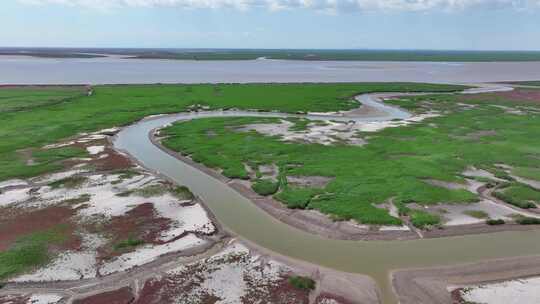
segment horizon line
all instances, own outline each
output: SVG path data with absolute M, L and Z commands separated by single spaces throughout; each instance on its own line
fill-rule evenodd
M 131 50 L 185 50 L 202 51 L 206 50 L 229 51 L 274 51 L 278 50 L 293 51 L 376 51 L 412 51 L 451 52 L 540 52 L 540 49 L 535 50 L 529 49 L 511 50 L 513 49 L 453 49 L 403 48 L 238 48 L 216 47 L 110 47 L 94 46 L 90 47 L 84 46 L 0 46 L 0 49 L 53 49 L 66 50 L 89 49 Z

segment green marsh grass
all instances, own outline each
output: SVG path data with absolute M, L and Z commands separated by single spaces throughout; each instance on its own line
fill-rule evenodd
M 518 183 L 511 183 L 510 185 L 502 189 L 498 190 L 493 193 L 494 196 L 512 205 L 525 209 L 537 208 L 537 204 L 540 204 L 540 191 L 526 185 Z
M 5 279 L 19 273 L 30 270 L 34 268 L 45 264 L 51 260 L 51 254 L 48 250 L 48 246 L 61 244 L 68 239 L 67 233 L 68 229 L 63 224 L 59 226 L 45 231 L 35 232 L 18 238 L 14 245 L 5 251 L 0 251 L 0 280 Z
M 127 125 L 149 115 L 187 111 L 191 105 L 199 104 L 206 105 L 213 109 L 239 108 L 243 109 L 276 110 L 285 112 L 325 111 L 348 110 L 358 105 L 351 97 L 359 93 L 387 91 L 440 91 L 445 92 L 464 89 L 460 86 L 407 83 L 364 83 L 318 84 L 223 84 L 175 85 L 114 85 L 93 87 L 93 95 L 87 96 L 80 88 L 64 87 L 36 87 L 0 88 L 0 176 L 0 180 L 18 177 L 25 178 L 61 169 L 60 161 L 74 156 L 64 154 L 50 155 L 37 165 L 28 166 L 24 157 L 17 152 L 24 149 L 37 150 L 45 145 L 54 143 L 82 132 L 91 132 L 110 127 Z M 229 172 L 234 175 L 242 171 L 238 170 Z
M 209 167 L 222 169 L 225 176 L 248 179 L 244 166 L 248 163 L 267 164 L 277 164 L 281 175 L 314 176 L 325 176 L 334 178 L 324 189 L 292 188 L 285 184 L 275 198 L 291 208 L 316 209 L 337 219 L 347 220 L 352 219 L 365 224 L 400 225 L 402 220 L 389 215 L 387 211 L 374 206 L 392 198 L 402 214 L 411 216 L 413 223 L 420 227 L 440 224 L 439 216 L 412 210 L 406 206 L 412 202 L 422 205 L 433 205 L 439 203 L 467 204 L 478 201 L 477 195 L 462 189 L 449 189 L 428 184 L 422 181 L 429 179 L 461 183 L 465 182 L 462 173 L 467 167 L 473 166 L 487 170 L 498 176 L 510 179 L 496 164 L 505 164 L 518 168 L 540 167 L 540 141 L 530 140 L 540 133 L 540 117 L 536 115 L 513 115 L 484 101 L 464 100 L 459 95 L 433 95 L 389 101 L 417 112 L 437 111 L 442 115 L 404 127 L 386 129 L 373 133 L 368 133 L 368 144 L 360 147 L 343 145 L 328 146 L 280 141 L 279 137 L 266 136 L 255 132 L 238 131 L 245 125 L 256 123 L 272 123 L 276 121 L 268 118 L 245 117 L 237 118 L 210 118 L 178 123 L 162 132 L 168 136 L 164 143 L 167 147 L 191 156 L 195 160 Z M 474 107 L 464 107 L 462 103 L 467 103 Z M 215 136 L 204 136 L 210 132 Z

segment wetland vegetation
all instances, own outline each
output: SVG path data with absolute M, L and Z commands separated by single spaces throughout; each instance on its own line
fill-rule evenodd
M 387 102 L 407 109 L 418 114 L 435 113 L 439 116 L 398 128 L 389 128 L 376 132 L 361 132 L 357 133 L 368 143 L 362 146 L 342 144 L 327 145 L 299 142 L 286 142 L 279 136 L 270 136 L 247 130 L 244 126 L 258 124 L 276 124 L 280 119 L 250 117 L 232 118 L 209 118 L 177 123 L 161 132 L 167 138 L 162 142 L 169 148 L 179 151 L 208 167 L 223 169 L 222 174 L 230 178 L 249 179 L 246 165 L 256 171 L 262 166 L 276 165 L 279 169 L 279 190 L 273 197 L 291 208 L 312 209 L 318 210 L 338 220 L 355 220 L 360 223 L 384 225 L 400 225 L 402 221 L 377 205 L 393 202 L 402 216 L 408 216 L 415 226 L 422 228 L 438 225 L 442 216 L 425 211 L 422 207 L 440 203 L 463 204 L 478 202 L 479 196 L 465 189 L 454 189 L 428 183 L 432 180 L 465 185 L 464 171 L 470 168 L 479 168 L 498 178 L 514 180 L 501 165 L 517 169 L 512 172 L 535 172 L 540 166 L 540 144 L 531 140 L 540 130 L 539 108 L 529 101 L 457 95 L 432 95 L 395 99 Z M 506 192 L 512 200 L 537 204 L 538 190 L 513 182 L 515 186 Z M 287 182 L 289 176 L 327 177 L 332 180 L 323 187 L 297 186 Z M 295 124 L 292 129 L 305 130 L 305 121 L 291 120 Z M 258 180 L 253 187 L 260 193 L 261 184 Z
M 529 186 L 523 184 L 517 183 L 513 183 L 506 185 L 506 187 L 494 193 L 494 196 L 510 204 L 520 208 L 527 209 L 532 209 L 537 208 L 537 204 L 540 204 L 540 191 Z
M 5 87 L 0 89 L 0 117 L 2 121 L 0 128 L 0 181 L 17 177 L 24 178 L 60 169 L 61 161 L 85 153 L 75 148 L 60 148 L 43 151 L 38 148 L 84 132 L 90 132 L 114 126 L 127 125 L 148 115 L 187 111 L 198 106 L 206 106 L 210 109 L 220 109 L 237 108 L 244 109 L 275 110 L 284 112 L 331 111 L 351 109 L 357 105 L 351 97 L 359 93 L 383 91 L 449 91 L 459 89 L 457 86 L 403 83 L 386 84 L 368 83 L 348 83 L 344 84 L 258 84 L 242 85 L 238 84 L 160 85 L 97 86 L 90 89 L 85 87 L 39 86 Z
M 540 131 L 538 111 L 534 105 L 502 99 L 468 98 L 458 95 L 431 95 L 418 97 L 408 97 L 387 101 L 416 113 L 437 112 L 439 116 L 406 126 L 356 134 L 366 141 L 365 145 L 354 146 L 341 142 L 331 145 L 282 141 L 281 136 L 267 136 L 254 131 L 241 130 L 247 124 L 274 124 L 280 119 L 247 117 L 202 119 L 176 124 L 162 132 L 168 147 L 181 151 L 207 166 L 223 169 L 222 174 L 233 178 L 250 179 L 246 166 L 254 170 L 253 190 L 262 195 L 272 195 L 291 208 L 320 210 L 337 220 L 353 219 L 361 223 L 385 225 L 400 225 L 403 221 L 376 205 L 393 202 L 402 216 L 407 216 L 413 225 L 422 228 L 440 225 L 441 216 L 418 208 L 439 203 L 465 204 L 477 201 L 476 195 L 463 189 L 452 189 L 431 185 L 428 180 L 464 183 L 462 172 L 471 165 L 511 180 L 510 174 L 538 181 L 540 145 L 529 138 Z M 428 91 L 451 92 L 463 88 L 458 86 L 401 83 L 387 84 L 342 84 L 158 85 L 75 87 L 10 87 L 0 89 L 0 116 L 4 122 L 0 127 L 0 181 L 12 178 L 25 178 L 62 169 L 67 159 L 87 157 L 85 149 L 72 145 L 41 149 L 79 134 L 128 124 L 149 115 L 202 109 L 253 109 L 265 111 L 300 112 L 349 110 L 357 106 L 354 95 L 367 92 Z M 0 279 L 50 261 L 51 256 L 47 255 L 47 244 L 61 244 L 69 240 L 69 230 L 56 228 L 49 231 L 23 236 L 11 247 L 0 253 Z M 140 188 L 122 195 L 154 196 L 166 192 L 179 199 L 194 199 L 188 188 L 162 184 Z M 500 190 L 514 200 L 538 203 L 538 191 L 512 180 L 509 186 Z M 49 183 L 51 188 L 77 188 L 87 180 L 81 176 L 73 176 Z M 290 118 L 293 132 L 307 132 L 312 126 L 325 127 L 325 123 Z M 139 238 L 128 237 L 114 244 L 118 251 L 142 245 Z M 83 195 L 63 202 L 67 204 L 86 203 L 90 198 Z M 276 176 L 269 177 L 262 167 L 277 167 Z M 134 173 L 128 170 L 118 171 L 120 179 L 132 177 Z M 538 220 L 522 218 L 520 224 L 536 224 Z M 502 170 L 498 164 L 510 165 L 511 170 Z
M 539 173 L 538 155 L 540 147 L 529 138 L 539 132 L 538 109 L 532 102 L 499 97 L 447 95 L 431 95 L 394 99 L 387 102 L 418 114 L 436 112 L 439 116 L 404 127 L 387 129 L 377 132 L 359 132 L 355 135 L 369 143 L 363 146 L 353 146 L 342 143 L 330 145 L 284 142 L 277 136 L 265 136 L 254 131 L 239 132 L 243 126 L 251 124 L 270 124 L 278 122 L 278 118 L 212 118 L 177 124 L 165 131 L 167 146 L 186 154 L 209 167 L 223 169 L 222 174 L 231 178 L 250 179 L 246 165 L 255 170 L 254 190 L 261 195 L 271 195 L 291 208 L 320 210 L 338 220 L 353 219 L 361 223 L 385 225 L 400 225 L 402 221 L 376 205 L 393 201 L 401 216 L 408 216 L 416 227 L 426 227 L 439 224 L 442 217 L 411 206 L 426 206 L 442 202 L 460 204 L 478 201 L 477 195 L 463 189 L 450 189 L 426 183 L 430 179 L 448 182 L 464 183 L 463 171 L 470 166 L 487 170 L 497 176 L 513 180 L 497 164 L 512 166 L 511 174 L 537 180 Z M 45 150 L 39 148 L 77 134 L 130 123 L 148 115 L 202 109 L 248 109 L 294 113 L 348 110 L 357 106 L 354 95 L 369 92 L 411 91 L 450 92 L 463 87 L 446 85 L 399 83 L 342 83 L 338 84 L 258 84 L 97 86 L 93 87 L 9 87 L 0 89 L 1 115 L 5 123 L 0 128 L 0 180 L 18 177 L 22 178 L 60 169 L 64 160 L 85 155 L 85 151 L 72 146 Z M 514 181 L 508 188 L 494 192 L 504 201 L 523 208 L 535 207 L 539 199 L 537 190 Z M 287 181 L 290 176 L 319 176 L 332 178 L 323 188 L 292 184 Z M 290 119 L 292 132 L 305 132 L 311 123 L 303 119 Z M 259 167 L 277 165 L 279 172 L 274 181 L 262 175 Z M 325 126 L 324 122 L 313 122 L 314 126 Z

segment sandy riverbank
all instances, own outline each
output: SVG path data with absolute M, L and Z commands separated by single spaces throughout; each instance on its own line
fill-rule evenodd
M 540 301 L 540 277 L 531 277 L 529 278 L 521 278 L 507 281 L 497 282 L 492 282 L 456 287 L 458 286 L 451 286 L 447 289 L 451 291 L 454 301 L 460 304 L 471 303 L 508 304 L 537 303 Z
M 472 285 L 489 282 L 498 282 L 511 280 L 520 278 L 540 276 L 540 257 L 520 257 L 505 259 L 486 261 L 477 263 L 454 266 L 420 269 L 415 269 L 394 271 L 391 275 L 394 289 L 401 304 L 449 304 L 453 303 L 452 293 L 449 290 L 451 286 L 463 286 Z

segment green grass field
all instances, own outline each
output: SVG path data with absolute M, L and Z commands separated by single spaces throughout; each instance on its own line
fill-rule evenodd
M 536 167 L 517 167 L 519 168 L 514 168 L 513 173 L 518 176 L 525 178 L 536 180 L 540 180 L 540 168 Z
M 537 205 L 540 204 L 540 191 L 536 190 L 531 187 L 517 183 L 512 183 L 507 187 L 497 191 L 493 193 L 496 197 L 510 204 L 524 209 L 537 208 Z
M 59 103 L 68 102 L 76 98 L 84 95 L 84 91 L 82 87 L 47 87 L 23 88 L 17 88 L 1 89 L 0 98 L 0 114 L 4 113 L 28 110 L 46 106 L 50 106 Z
M 285 112 L 320 111 L 329 111 L 349 109 L 356 105 L 351 99 L 354 94 L 375 91 L 452 91 L 461 87 L 442 85 L 402 83 L 390 84 L 365 83 L 361 84 L 347 83 L 345 84 L 313 84 L 193 85 L 156 85 L 102 86 L 94 87 L 92 96 L 87 96 L 82 88 L 66 87 L 36 87 L 0 88 L 0 181 L 16 177 L 27 177 L 60 169 L 62 160 L 84 152 L 71 149 L 55 149 L 44 152 L 36 150 L 44 145 L 50 144 L 82 132 L 89 132 L 111 127 L 129 124 L 148 115 L 185 111 L 192 105 L 206 105 L 213 109 L 224 108 L 258 109 L 267 111 L 276 110 Z M 29 160 L 33 161 L 33 165 L 26 165 Z
M 392 198 L 402 213 L 410 215 L 412 223 L 419 227 L 435 225 L 440 221 L 438 216 L 408 208 L 407 204 L 465 203 L 477 201 L 476 194 L 463 190 L 452 190 L 427 184 L 424 180 L 431 179 L 453 182 L 463 182 L 462 172 L 470 165 L 488 170 L 500 176 L 504 174 L 495 164 L 505 164 L 518 168 L 531 168 L 540 166 L 540 141 L 530 140 L 540 133 L 540 116 L 533 112 L 523 115 L 510 114 L 491 104 L 485 99 L 465 99 L 457 95 L 435 95 L 401 99 L 389 102 L 419 113 L 434 110 L 444 114 L 407 127 L 391 128 L 375 133 L 367 133 L 368 144 L 362 147 L 342 145 L 330 146 L 311 144 L 283 142 L 277 137 L 265 136 L 255 132 L 239 132 L 238 127 L 253 123 L 272 123 L 276 120 L 249 117 L 237 118 L 212 118 L 178 123 L 164 131 L 169 136 L 163 143 L 168 147 L 189 155 L 196 161 L 213 168 L 222 168 L 224 175 L 234 178 L 247 178 L 244 163 L 255 169 L 261 165 L 276 164 L 280 170 L 281 189 L 274 197 L 291 208 L 310 208 L 319 210 L 337 219 L 352 219 L 369 224 L 401 224 L 400 220 L 391 216 L 385 211 L 374 206 Z M 288 186 L 285 180 L 286 175 L 303 176 L 325 176 L 335 178 L 324 188 L 305 188 Z M 499 99 L 493 104 L 520 105 Z

